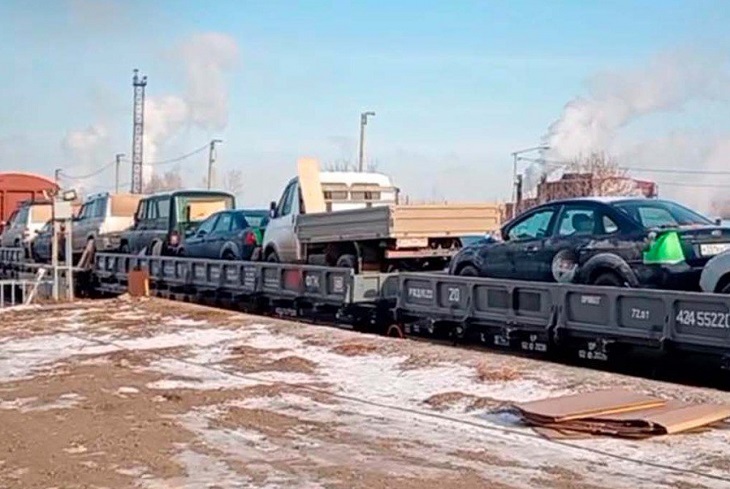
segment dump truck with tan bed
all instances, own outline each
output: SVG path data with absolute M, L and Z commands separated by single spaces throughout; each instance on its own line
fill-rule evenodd
M 271 202 L 271 217 L 263 238 L 262 251 L 264 260 L 291 263 L 304 263 L 353 268 L 357 271 L 388 272 L 398 270 L 443 270 L 451 257 L 461 246 L 461 236 L 480 235 L 499 229 L 501 210 L 499 204 L 438 204 L 406 205 L 398 203 L 398 192 L 386 175 L 363 172 L 320 172 L 316 160 L 299 160 L 298 176 L 290 181 L 278 202 Z

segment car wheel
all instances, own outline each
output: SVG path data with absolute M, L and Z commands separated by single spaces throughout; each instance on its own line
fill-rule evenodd
M 591 285 L 601 286 L 624 287 L 625 285 L 625 281 L 615 273 L 611 272 L 605 272 L 598 275 Z
M 357 271 L 357 265 L 358 265 L 356 256 L 351 254 L 344 254 L 339 257 L 336 263 L 336 267 L 341 268 L 348 268 Z
M 460 269 L 457 275 L 462 276 L 476 277 L 480 276 L 478 271 L 474 266 L 470 265 L 466 265 Z
M 278 256 L 276 252 L 274 251 L 270 251 L 266 256 L 266 261 L 272 263 L 279 263 L 280 261 Z

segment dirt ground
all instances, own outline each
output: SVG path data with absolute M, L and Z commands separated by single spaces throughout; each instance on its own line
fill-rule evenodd
M 0 311 L 0 488 L 375 488 L 619 488 L 730 488 L 730 429 L 636 441 L 599 439 L 554 443 L 536 435 L 506 409 L 509 403 L 617 386 L 674 399 L 730 402 L 728 393 L 661 383 L 491 353 L 378 337 L 154 299 L 134 300 L 120 299 L 63 306 Z

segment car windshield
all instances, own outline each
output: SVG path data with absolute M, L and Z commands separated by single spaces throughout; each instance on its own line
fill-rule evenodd
M 232 196 L 222 193 L 210 192 L 212 193 L 188 194 L 179 194 L 175 196 L 175 207 L 177 211 L 176 221 L 185 227 L 190 224 L 195 225 L 199 224 L 213 214 L 223 210 L 231 210 L 234 206 L 234 200 Z
M 264 211 L 247 212 L 249 211 L 241 213 L 250 227 L 264 227 L 268 224 L 269 216 L 269 212 Z
M 698 213 L 676 203 L 670 201 L 650 200 L 643 201 L 639 200 L 634 201 L 618 202 L 612 205 L 616 208 L 641 224 L 645 229 L 658 228 L 669 228 L 682 226 L 705 225 L 713 225 L 712 221 Z

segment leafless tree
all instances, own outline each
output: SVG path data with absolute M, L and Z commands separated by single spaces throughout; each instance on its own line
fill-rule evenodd
M 147 184 L 144 187 L 144 193 L 150 194 L 152 193 L 182 189 L 184 186 L 181 174 L 179 168 L 175 168 L 162 174 L 154 173 Z
M 243 173 L 239 170 L 233 169 L 227 172 L 224 177 L 223 185 L 223 189 L 234 194 L 238 193 L 242 191 L 244 187 Z
M 627 176 L 626 170 L 622 168 L 614 157 L 604 152 L 595 152 L 586 156 L 576 158 L 569 163 L 566 172 L 575 174 L 575 196 L 622 196 L 631 195 L 637 192 L 637 187 L 634 181 Z
M 244 186 L 243 174 L 240 170 L 234 169 L 227 172 L 222 179 L 222 184 L 214 188 L 218 188 L 234 194 L 239 193 L 243 190 Z M 208 188 L 208 182 L 207 177 L 203 177 L 201 181 L 201 188 Z
M 325 171 L 352 172 L 357 171 L 357 166 L 348 159 L 338 159 L 330 163 L 325 166 Z M 379 162 L 376 160 L 371 160 L 367 162 L 365 170 L 368 172 L 378 172 Z
M 326 165 L 325 168 L 326 171 L 337 171 L 342 172 L 355 171 L 356 167 L 347 159 L 338 159 Z

